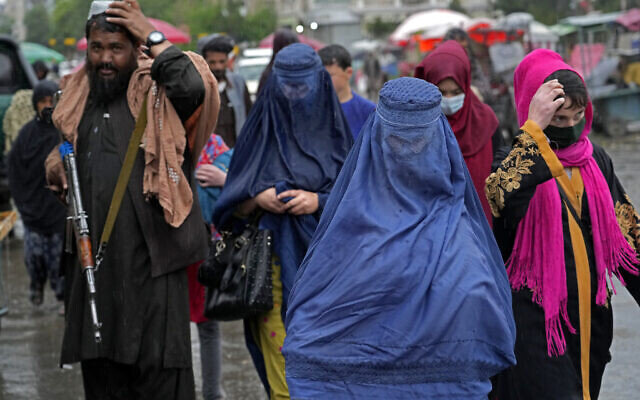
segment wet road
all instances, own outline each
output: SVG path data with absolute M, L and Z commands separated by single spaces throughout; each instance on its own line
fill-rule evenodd
M 63 328 L 63 317 L 58 314 L 59 305 L 49 287 L 45 292 L 45 303 L 39 307 L 35 307 L 28 301 L 28 278 L 22 259 L 22 242 L 14 239 L 2 245 L 2 257 L 5 287 L 9 301 L 10 313 L 2 319 L 2 326 L 0 332 L 0 400 L 77 400 L 84 399 L 79 364 L 58 368 L 59 354 Z M 222 323 L 223 335 L 223 386 L 229 399 L 266 399 L 258 377 L 254 370 L 244 343 L 244 338 L 241 323 Z M 196 326 L 192 324 L 191 337 L 197 388 L 201 386 L 199 359 L 199 347 Z
M 83 399 L 81 376 L 78 365 L 74 365 L 72 369 L 58 369 L 58 359 L 64 318 L 57 315 L 58 305 L 49 289 L 46 293 L 44 305 L 38 308 L 33 307 L 28 300 L 28 280 L 22 260 L 22 243 L 16 240 L 10 240 L 2 245 L 2 259 L 5 285 L 10 304 L 10 314 L 2 319 L 2 329 L 0 333 L 0 400 L 68 400 Z M 640 364 L 640 310 L 625 290 L 621 289 L 613 301 L 615 327 L 612 354 L 613 360 L 606 370 L 600 399 L 606 400 L 635 399 L 640 391 L 640 381 L 636 378 Z M 245 348 L 241 323 L 223 323 L 223 386 L 229 399 L 261 400 L 266 398 Z M 640 135 L 615 140 L 597 139 L 609 152 L 613 158 L 618 176 L 635 204 L 640 206 Z M 193 326 L 192 337 L 194 360 L 200 359 L 196 332 Z M 196 381 L 199 388 L 200 378 L 199 363 L 195 360 Z

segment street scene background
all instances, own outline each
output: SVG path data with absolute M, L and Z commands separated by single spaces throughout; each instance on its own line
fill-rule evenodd
M 5 283 L 10 303 L 11 312 L 2 319 L 2 329 L 0 333 L 0 400 L 79 400 L 84 398 L 79 365 L 74 365 L 71 369 L 59 368 L 58 363 L 64 319 L 56 314 L 57 304 L 49 290 L 44 305 L 37 309 L 29 302 L 27 293 L 28 279 L 22 259 L 22 246 L 19 240 L 10 240 L 3 243 L 1 258 L 5 271 Z M 616 280 L 618 293 L 613 299 L 614 325 L 614 337 L 612 349 L 612 361 L 605 372 L 600 399 L 608 400 L 635 399 L 640 391 L 640 382 L 637 378 L 638 360 L 640 356 L 640 310 L 633 299 Z M 266 398 L 245 346 L 242 324 L 238 322 L 223 322 L 223 387 L 229 399 L 261 400 Z M 617 174 L 635 204 L 640 204 L 640 159 L 637 155 L 640 151 L 640 135 L 634 135 L 614 140 L 599 137 L 595 140 L 604 146 L 613 159 Z M 200 387 L 199 350 L 196 331 L 192 324 L 191 332 L 197 387 Z
M 498 117 L 502 135 L 509 142 L 518 131 L 513 100 L 512 70 L 527 53 L 537 48 L 549 48 L 561 54 L 565 60 L 584 76 L 596 110 L 594 141 L 603 145 L 612 158 L 619 178 L 636 206 L 640 205 L 640 11 L 640 0 L 351 0 L 140 0 L 143 10 L 172 42 L 184 50 L 198 50 L 207 39 L 221 34 L 232 37 L 235 45 L 229 67 L 244 77 L 251 95 L 255 99 L 259 77 L 271 58 L 272 34 L 277 28 L 287 27 L 298 33 L 301 41 L 317 48 L 336 43 L 345 46 L 353 57 L 352 86 L 356 92 L 374 101 L 384 81 L 402 76 L 412 76 L 415 66 L 442 41 L 452 27 L 466 32 L 470 41 L 466 44 L 474 69 L 473 83 L 483 101 L 490 105 Z M 29 300 L 28 279 L 23 260 L 23 249 L 19 234 L 13 233 L 0 243 L 0 311 L 9 310 L 5 316 L 0 313 L 0 400 L 63 400 L 84 398 L 80 365 L 58 365 L 64 322 L 52 293 L 47 288 L 44 305 L 35 308 Z M 20 51 L 24 66 L 37 61 L 44 61 L 49 68 L 49 79 L 55 80 L 82 67 L 87 44 L 83 37 L 90 0 L 0 0 L 0 62 L 13 42 Z M 605 374 L 600 400 L 638 399 L 640 384 L 637 374 L 640 356 L 640 308 L 618 282 L 618 295 L 613 298 L 614 326 L 612 360 Z M 246 349 L 242 322 L 221 323 L 223 334 L 223 387 L 229 399 L 267 399 Z M 0 121 L 18 86 L 0 81 Z M 198 334 L 192 323 L 191 337 L 197 389 L 201 387 Z M 4 134 L 0 123 L 0 157 L 4 152 Z M 35 80 L 30 71 L 23 87 L 31 87 Z M 0 78 L 6 65 L 0 63 Z

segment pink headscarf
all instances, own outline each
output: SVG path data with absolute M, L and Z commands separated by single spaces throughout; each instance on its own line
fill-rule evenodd
M 569 320 L 567 310 L 567 292 L 562 219 L 562 203 L 555 179 L 551 179 L 537 187 L 524 218 L 518 226 L 512 255 L 507 262 L 507 270 L 513 290 L 518 290 L 526 286 L 533 292 L 533 300 L 544 308 L 545 325 L 549 356 L 564 355 L 566 345 L 561 324 L 562 318 L 571 333 L 576 333 Z M 592 126 L 593 108 L 590 100 L 585 111 L 585 127 L 578 142 L 566 148 L 554 151 L 564 167 L 579 167 L 588 201 L 592 227 L 593 243 L 597 274 L 597 286 L 596 304 L 606 305 L 608 294 L 607 276 L 611 279 L 614 273 L 624 283 L 619 271 L 620 267 L 634 274 L 638 274 L 636 252 L 625 239 L 618 224 L 609 187 L 593 156 L 593 147 L 588 137 Z M 514 74 L 514 88 L 517 112 L 520 126 L 526 122 L 532 98 L 547 77 L 558 70 L 568 70 L 578 73 L 565 63 L 557 53 L 547 50 L 535 50 L 522 60 Z

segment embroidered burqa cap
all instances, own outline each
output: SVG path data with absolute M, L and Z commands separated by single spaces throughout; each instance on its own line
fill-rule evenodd
M 387 83 L 381 91 L 377 110 L 365 125 L 334 186 L 307 254 L 299 270 L 290 296 L 286 322 L 287 335 L 283 351 L 286 361 L 286 376 L 292 398 L 320 398 L 329 394 L 342 398 L 423 398 L 426 392 L 440 398 L 485 398 L 491 387 L 489 378 L 514 363 L 515 328 L 511 307 L 511 293 L 501 256 L 483 212 L 455 137 L 440 107 L 441 94 L 434 85 L 415 78 L 402 78 Z

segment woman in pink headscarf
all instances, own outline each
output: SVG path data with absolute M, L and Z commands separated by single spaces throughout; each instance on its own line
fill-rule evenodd
M 593 109 L 583 79 L 555 53 L 547 50 L 536 50 L 527 56 L 516 69 L 514 77 L 515 98 L 521 132 L 510 151 L 487 180 L 486 192 L 494 217 L 494 229 L 506 263 L 513 294 L 513 307 L 517 330 L 516 349 L 517 365 L 495 378 L 493 398 L 501 400 L 519 399 L 598 399 L 604 368 L 609 359 L 613 328 L 610 301 L 613 290 L 611 278 L 616 275 L 638 302 L 640 298 L 640 281 L 637 268 L 640 245 L 640 219 L 614 172 L 612 161 L 603 149 L 589 140 L 593 116 Z

